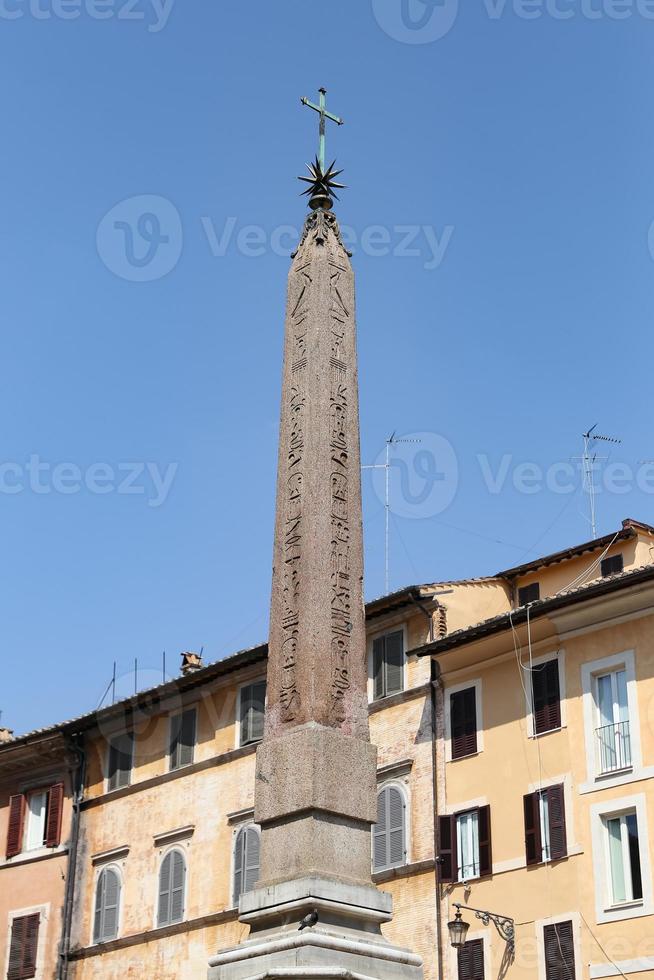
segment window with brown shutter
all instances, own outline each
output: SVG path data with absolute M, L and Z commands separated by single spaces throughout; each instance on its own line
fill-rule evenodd
M 444 882 L 454 882 L 460 880 L 460 875 L 464 875 L 466 880 L 473 877 L 484 877 L 492 874 L 492 854 L 490 806 L 484 806 L 462 813 L 439 817 L 439 854 L 440 880 Z M 470 829 L 470 815 L 476 818 L 476 832 L 474 828 L 475 820 L 472 821 L 472 853 L 470 853 L 470 843 L 466 844 L 466 836 L 461 837 L 462 852 L 458 841 L 460 829 L 459 821 L 468 818 L 467 824 Z M 468 852 L 466 865 L 466 847 Z
M 544 926 L 544 947 L 546 980 L 575 980 L 575 963 L 573 930 L 571 920 Z
M 524 797 L 524 807 L 526 862 L 528 866 L 551 860 L 559 860 L 567 856 L 567 849 L 564 788 L 562 784 L 546 788 L 542 791 L 528 794 Z M 546 819 L 546 825 L 542 824 Z
M 540 587 L 538 581 L 518 589 L 518 606 L 523 606 L 536 601 L 540 600 Z
M 458 980 L 484 980 L 484 955 L 483 940 L 479 939 L 466 942 L 463 947 L 459 948 L 457 953 L 458 971 Z
M 601 577 L 608 577 L 612 575 L 622 573 L 624 569 L 624 562 L 623 555 L 620 553 L 601 560 Z
M 458 879 L 458 867 L 456 839 L 456 825 L 454 816 L 440 816 L 439 821 L 439 854 L 440 880 L 444 882 L 452 882 Z
M 64 794 L 64 783 L 57 783 L 51 787 L 48 796 L 48 805 L 47 810 L 45 843 L 47 847 L 58 847 L 61 841 L 62 814 L 63 810 Z
M 540 734 L 561 728 L 560 688 L 559 681 L 559 666 L 557 658 L 533 667 L 531 671 L 532 689 L 532 706 L 534 722 L 534 734 Z
M 22 849 L 26 807 L 26 798 L 22 793 L 9 798 L 9 812 L 8 831 L 6 851 L 7 858 L 13 857 L 21 853 Z
M 12 925 L 7 980 L 29 980 L 36 976 L 36 970 L 40 914 L 35 914 L 14 918 Z
M 456 760 L 477 752 L 477 730 L 476 689 L 472 687 L 461 691 L 453 692 L 450 697 L 451 751 L 452 760 Z

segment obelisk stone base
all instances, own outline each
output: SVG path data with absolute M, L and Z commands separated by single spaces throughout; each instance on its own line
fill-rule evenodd
M 339 731 L 312 722 L 260 744 L 257 751 L 255 820 L 263 829 L 261 864 L 264 875 L 259 887 L 272 885 L 285 880 L 310 876 L 338 877 L 352 883 L 370 885 L 370 827 L 377 819 L 376 794 L 376 748 L 367 742 L 344 735 Z
M 381 934 L 381 924 L 392 919 L 392 897 L 371 885 L 357 886 L 318 877 L 310 877 L 256 890 L 243 896 L 240 905 L 240 919 L 251 926 L 250 938 L 236 947 L 219 953 L 210 960 L 209 980 L 301 980 L 423 980 L 422 959 L 409 951 L 389 944 Z M 297 928 L 304 917 L 314 911 L 319 915 L 316 924 L 301 931 Z

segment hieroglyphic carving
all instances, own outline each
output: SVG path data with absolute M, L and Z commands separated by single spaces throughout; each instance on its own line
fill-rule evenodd
M 349 313 L 340 293 L 339 285 L 343 270 L 332 264 L 330 272 L 330 320 L 331 338 L 330 393 L 330 444 L 332 467 L 330 479 L 331 501 L 331 677 L 330 716 L 338 725 L 346 720 L 345 696 L 351 685 L 350 674 L 350 636 L 352 628 L 351 615 L 350 539 L 348 470 L 349 456 L 347 436 L 348 426 L 348 396 L 346 363 L 342 360 L 346 326 Z
M 297 658 L 301 580 L 301 559 L 304 479 L 302 471 L 305 443 L 306 399 L 305 387 L 306 359 L 306 323 L 308 315 L 308 295 L 312 281 L 308 267 L 297 269 L 297 298 L 291 308 L 291 367 L 290 398 L 287 406 L 288 440 L 285 524 L 283 532 L 283 554 L 281 672 L 279 696 L 282 722 L 291 722 L 296 718 L 301 701 L 297 673 Z

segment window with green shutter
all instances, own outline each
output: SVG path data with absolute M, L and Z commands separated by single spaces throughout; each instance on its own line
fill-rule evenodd
M 255 825 L 251 824 L 240 829 L 236 837 L 234 855 L 233 905 L 237 905 L 242 894 L 253 889 L 258 881 L 260 870 L 260 831 Z
M 186 863 L 183 854 L 178 850 L 173 850 L 166 855 L 161 865 L 159 880 L 159 892 L 157 926 L 162 927 L 183 921 L 185 910 Z
M 169 758 L 171 771 L 193 763 L 196 738 L 196 728 L 197 718 L 196 707 L 185 710 L 179 714 L 172 716 L 170 720 L 170 749 Z
M 115 939 L 118 934 L 118 926 L 121 884 L 118 872 L 112 868 L 104 868 L 98 878 L 96 888 L 93 939 L 96 944 L 103 943 Z
M 406 831 L 406 805 L 404 796 L 399 788 L 392 786 L 388 786 L 381 790 L 378 795 L 377 822 L 373 831 L 373 869 L 376 873 L 406 864 L 407 854 Z
M 240 725 L 239 744 L 243 746 L 258 742 L 263 738 L 266 690 L 266 681 L 262 680 L 245 686 L 240 689 L 239 716 Z
M 109 744 L 108 769 L 108 787 L 110 791 L 125 787 L 130 785 L 133 763 L 133 733 L 123 733 L 112 738 Z
M 404 691 L 404 666 L 405 662 L 404 639 L 404 631 L 401 629 L 375 638 L 373 642 L 372 670 L 373 674 L 373 693 L 375 701 Z

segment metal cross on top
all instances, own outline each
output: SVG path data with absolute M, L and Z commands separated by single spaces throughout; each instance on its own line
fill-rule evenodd
M 319 129 L 319 150 L 318 157 L 321 169 L 324 173 L 325 165 L 325 141 L 326 119 L 333 121 L 340 126 L 345 120 L 329 112 L 326 108 L 326 89 L 320 87 L 319 94 L 320 94 L 319 105 L 314 104 L 306 98 L 301 98 L 301 103 L 318 112 L 320 116 Z

